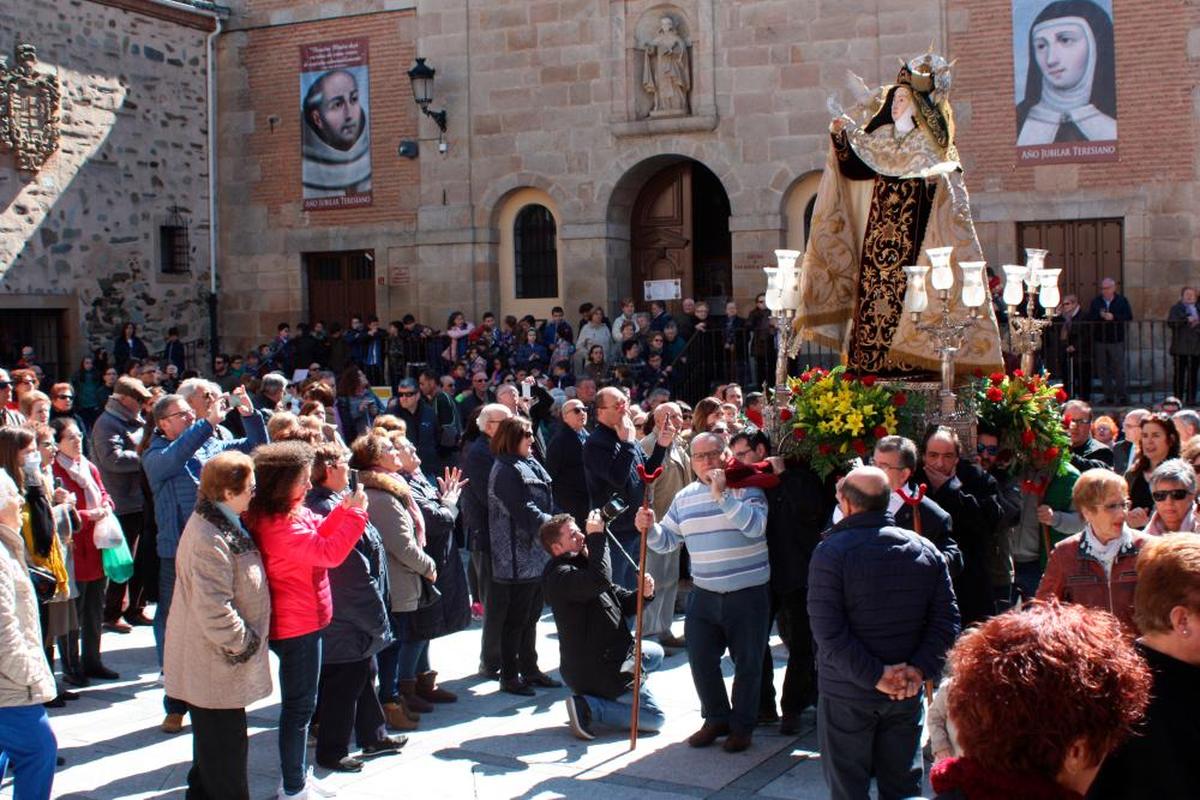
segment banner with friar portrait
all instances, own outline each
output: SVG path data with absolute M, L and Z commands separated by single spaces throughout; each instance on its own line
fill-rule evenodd
M 303 209 L 311 210 L 367 206 L 372 205 L 369 96 L 368 43 L 367 38 L 355 38 L 300 46 L 301 69 L 300 88 L 302 111 L 301 137 L 302 157 Z
M 1013 0 L 1014 95 L 1016 108 L 1017 162 L 1023 165 L 1118 160 L 1115 58 L 1111 0 Z

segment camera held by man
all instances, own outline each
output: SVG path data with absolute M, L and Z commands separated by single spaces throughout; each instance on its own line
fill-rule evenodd
M 568 720 L 573 733 L 585 741 L 595 738 L 594 725 L 602 724 L 628 731 L 632 722 L 634 657 L 635 649 L 627 618 L 636 614 L 637 594 L 613 583 L 611 558 L 630 558 L 622 549 L 614 555 L 608 546 L 605 517 L 599 508 L 588 514 L 584 533 L 569 514 L 558 514 L 540 528 L 541 542 L 552 558 L 543 575 L 544 597 L 553 610 L 560 645 L 561 675 L 573 694 L 567 701 Z M 660 730 L 664 719 L 662 710 L 642 680 L 637 729 L 650 732 Z M 642 642 L 642 675 L 659 667 L 664 654 L 659 644 Z M 646 603 L 654 598 L 653 579 L 647 574 L 641 587 Z

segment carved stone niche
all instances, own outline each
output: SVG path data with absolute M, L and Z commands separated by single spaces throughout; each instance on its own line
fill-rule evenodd
M 695 84 L 692 51 L 691 25 L 679 7 L 664 5 L 649 9 L 641 15 L 634 29 L 635 56 L 633 73 L 635 82 L 633 93 L 636 119 L 685 117 L 692 114 L 691 96 Z

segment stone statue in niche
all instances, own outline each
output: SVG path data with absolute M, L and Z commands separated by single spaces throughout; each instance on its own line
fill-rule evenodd
M 690 59 L 690 45 L 678 31 L 679 26 L 673 17 L 665 14 L 659 18 L 659 27 L 653 36 L 641 45 L 643 53 L 642 87 L 652 100 L 649 116 L 653 118 L 684 116 L 690 115 L 689 95 L 692 85 Z

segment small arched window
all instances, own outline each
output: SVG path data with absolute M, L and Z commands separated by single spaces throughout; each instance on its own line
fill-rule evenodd
M 554 298 L 558 296 L 557 269 L 557 232 L 555 220 L 549 209 L 540 204 L 531 204 L 521 209 L 514 222 L 514 260 L 515 294 L 518 299 Z

